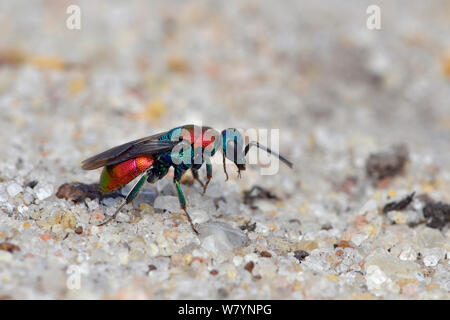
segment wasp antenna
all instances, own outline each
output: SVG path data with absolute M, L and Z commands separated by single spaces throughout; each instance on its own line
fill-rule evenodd
M 245 151 L 245 155 L 247 154 L 251 146 L 256 146 L 256 147 L 265 151 L 269 154 L 273 155 L 276 157 L 277 157 L 290 168 L 293 168 L 293 163 L 291 162 L 283 156 L 275 152 L 274 152 L 269 148 L 265 146 L 260 144 L 261 143 L 254 141 L 250 141 L 245 148 L 244 153 Z

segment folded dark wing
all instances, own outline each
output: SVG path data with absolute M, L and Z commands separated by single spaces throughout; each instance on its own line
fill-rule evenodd
M 157 140 L 166 132 L 159 134 L 135 140 L 110 149 L 87 159 L 82 162 L 82 169 L 87 170 L 93 170 L 107 165 L 111 165 L 119 163 L 141 155 L 149 155 L 166 152 L 170 151 L 179 141 Z

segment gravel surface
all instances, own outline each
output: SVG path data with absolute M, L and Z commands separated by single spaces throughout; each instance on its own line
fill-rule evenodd
M 181 299 L 450 299 L 450 152 L 450 3 L 446 1 L 257 1 L 21 1 L 0 1 L 0 297 L 7 299 Z M 258 165 L 250 165 L 239 180 L 231 166 L 227 183 L 220 162 L 213 167 L 214 177 L 205 196 L 201 194 L 202 188 L 187 175 L 182 186 L 188 201 L 188 209 L 201 235 L 194 235 L 178 204 L 170 173 L 166 178 L 146 188 L 132 205 L 127 205 L 113 222 L 98 228 L 99 223 L 114 213 L 123 198 L 81 199 L 77 202 L 55 196 L 60 185 L 74 182 L 97 183 L 101 170 L 83 171 L 79 162 L 108 148 L 187 123 L 203 124 L 216 128 L 280 128 L 279 151 L 295 163 L 293 171 L 282 165 L 276 175 L 261 175 Z M 381 30 L 366 29 L 366 7 L 375 2 L 381 7 Z M 75 3 L 81 7 L 81 30 L 66 29 L 67 6 Z M 252 194 L 244 193 L 256 185 L 270 192 Z

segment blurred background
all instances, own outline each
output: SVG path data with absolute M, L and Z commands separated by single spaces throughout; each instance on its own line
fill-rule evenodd
M 332 1 L 312 1 L 158 1 L 3 1 L 0 5 L 0 71 L 1 145 L 8 150 L 23 147 L 37 156 L 45 151 L 47 160 L 61 160 L 70 168 L 92 153 L 117 144 L 179 125 L 200 122 L 218 129 L 229 127 L 248 128 L 281 128 L 281 150 L 294 157 L 312 143 L 326 143 L 322 147 L 347 149 L 357 139 L 380 146 L 395 141 L 411 141 L 421 150 L 430 149 L 442 164 L 448 161 L 449 152 L 443 152 L 448 145 L 450 122 L 450 5 L 448 1 Z M 366 10 L 369 4 L 379 4 L 381 11 L 381 30 L 368 30 Z M 68 30 L 66 8 L 73 3 L 81 8 L 81 29 Z M 3 160 L 12 153 L 1 152 Z
M 113 146 L 188 123 L 208 125 L 219 130 L 230 127 L 280 129 L 280 152 L 296 164 L 294 172 L 284 168 L 274 177 L 260 177 L 257 170 L 247 170 L 242 180 L 236 182 L 233 171 L 231 184 L 224 184 L 222 168 L 215 168 L 215 190 L 235 192 L 235 203 L 240 203 L 237 190 L 257 183 L 273 189 L 279 196 L 290 195 L 284 215 L 260 219 L 279 219 L 281 224 L 299 214 L 295 208 L 313 222 L 311 230 L 319 230 L 325 218 L 345 229 L 346 220 L 336 215 L 362 206 L 376 190 L 366 179 L 366 160 L 370 153 L 385 149 L 392 144 L 403 143 L 407 145 L 411 161 L 407 175 L 395 180 L 391 187 L 406 191 L 426 192 L 443 201 L 450 201 L 450 19 L 450 1 L 389 0 L 265 1 L 254 0 L 238 1 L 116 1 L 8 0 L 0 2 L 0 178 L 4 212 L 15 212 L 23 204 L 10 185 L 10 180 L 21 186 L 33 180 L 39 181 L 38 186 L 50 186 L 41 198 L 54 194 L 58 185 L 70 181 L 96 182 L 100 172 L 80 170 L 80 161 Z M 367 7 L 374 4 L 381 8 L 381 30 L 367 29 Z M 81 11 L 81 29 L 68 30 L 66 23 L 70 15 L 66 11 L 70 5 L 78 5 Z M 358 194 L 334 193 L 343 183 L 356 184 L 364 181 Z M 52 198 L 37 211 L 52 203 L 65 207 L 70 203 Z M 302 208 L 306 203 L 318 209 L 308 216 Z M 319 290 L 308 297 L 320 296 L 324 291 Z M 281 294 L 256 297 L 286 297 L 277 291 Z M 228 188 L 237 182 L 239 189 Z M 24 295 L 25 289 L 13 296 Z

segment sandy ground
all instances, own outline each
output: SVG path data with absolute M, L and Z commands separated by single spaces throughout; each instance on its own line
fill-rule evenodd
M 234 298 L 293 299 L 449 299 L 450 284 L 448 207 L 443 204 L 450 203 L 450 3 L 446 1 L 354 1 L 255 1 L 1 1 L 0 8 L 0 292 L 1 298 L 186 299 Z M 195 237 L 179 207 L 170 175 L 156 184 L 148 186 L 134 204 L 126 206 L 115 222 L 96 227 L 120 205 L 121 197 L 74 202 L 54 196 L 60 185 L 67 182 L 97 183 L 101 171 L 82 171 L 80 161 L 116 145 L 187 123 L 205 124 L 220 130 L 228 127 L 280 129 L 279 150 L 296 164 L 293 170 L 281 165 L 277 175 L 261 175 L 258 165 L 251 165 L 240 180 L 230 165 L 230 180 L 226 182 L 220 164 L 214 166 L 214 177 L 205 196 L 201 196 L 201 187 L 186 177 L 183 189 L 187 197 L 188 208 L 201 233 Z M 402 142 L 409 152 L 403 169 L 377 178 L 376 162 L 370 178 L 366 168 L 368 157 Z M 366 29 L 366 7 L 375 2 L 381 7 L 381 30 Z M 279 199 L 255 199 L 253 205 L 244 199 L 244 192 L 256 184 L 270 191 Z M 81 30 L 66 29 L 67 5 L 77 3 L 81 9 Z M 401 200 L 414 192 L 411 202 L 385 213 L 382 209 L 388 202 Z M 444 220 L 437 224 L 432 215 L 439 211 Z M 386 155 L 377 157 L 383 166 Z

